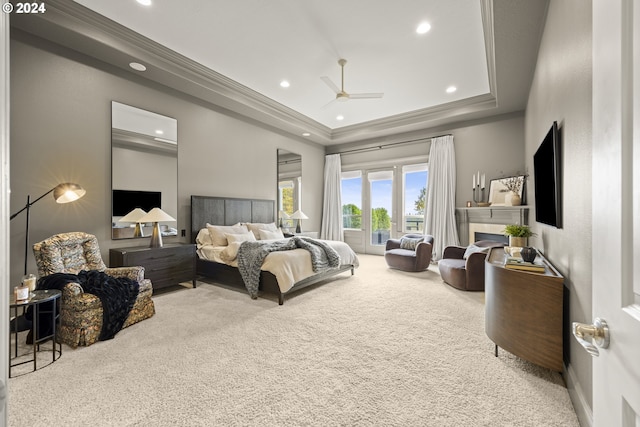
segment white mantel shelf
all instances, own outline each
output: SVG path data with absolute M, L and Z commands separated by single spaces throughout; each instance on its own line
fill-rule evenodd
M 460 207 L 456 208 L 456 218 L 458 229 L 458 233 L 461 245 L 465 246 L 469 244 L 469 224 L 495 224 L 503 226 L 509 224 L 524 224 L 528 226 L 529 206 L 501 206 L 479 207 Z

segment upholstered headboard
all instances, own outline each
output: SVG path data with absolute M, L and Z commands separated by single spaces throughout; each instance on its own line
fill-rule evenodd
M 200 229 L 205 228 L 207 222 L 213 225 L 232 225 L 240 222 L 269 223 L 275 221 L 275 201 L 262 199 L 249 199 L 203 196 L 195 196 L 191 195 L 191 241 L 195 242 L 196 237 Z

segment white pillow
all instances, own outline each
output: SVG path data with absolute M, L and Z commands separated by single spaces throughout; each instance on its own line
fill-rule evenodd
M 240 243 L 246 241 L 256 241 L 256 238 L 252 231 L 248 231 L 247 233 L 237 234 L 233 234 L 225 233 L 225 236 L 230 246 L 233 243 L 239 242 Z
M 281 230 L 277 229 L 275 231 L 260 229 L 259 232 L 261 241 L 262 240 L 269 240 L 284 239 L 284 236 Z
M 214 246 L 226 246 L 228 243 L 225 233 L 232 234 L 240 234 L 247 233 L 248 229 L 242 225 L 226 226 L 212 225 L 207 222 L 206 227 L 210 234 L 211 239 Z
M 208 245 L 212 245 L 211 235 L 210 234 L 207 228 L 204 228 L 200 230 L 199 231 L 196 238 L 196 244 L 200 246 Z
M 488 251 L 492 248 L 488 247 L 480 247 L 472 244 L 467 247 L 467 248 L 463 256 L 463 259 L 467 259 L 471 254 L 479 252 L 482 253 L 488 253 Z
M 256 237 L 256 238 L 261 239 L 259 232 L 261 230 L 275 231 L 279 229 L 278 228 L 275 223 L 246 223 L 244 224 L 248 229 L 249 230 L 253 232 Z

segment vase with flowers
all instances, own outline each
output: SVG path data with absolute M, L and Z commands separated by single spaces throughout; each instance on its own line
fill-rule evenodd
M 521 203 L 521 192 L 524 181 L 524 176 L 515 176 L 513 177 L 507 178 L 502 181 L 507 190 L 508 190 L 505 196 L 505 205 L 510 206 L 519 206 Z
M 504 235 L 509 237 L 509 246 L 514 247 L 526 247 L 528 242 L 529 237 L 535 236 L 535 234 L 528 225 L 510 224 L 511 225 L 506 225 L 503 231 Z

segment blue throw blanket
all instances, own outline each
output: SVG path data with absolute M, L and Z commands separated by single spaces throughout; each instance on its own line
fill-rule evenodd
M 251 298 L 256 299 L 258 293 L 260 274 L 262 264 L 267 255 L 272 252 L 290 250 L 301 248 L 310 252 L 313 272 L 319 272 L 331 268 L 339 267 L 340 263 L 340 258 L 338 253 L 325 242 L 308 238 L 295 236 L 289 239 L 268 242 L 256 241 L 248 241 L 241 244 L 238 250 L 237 258 L 239 270 Z

